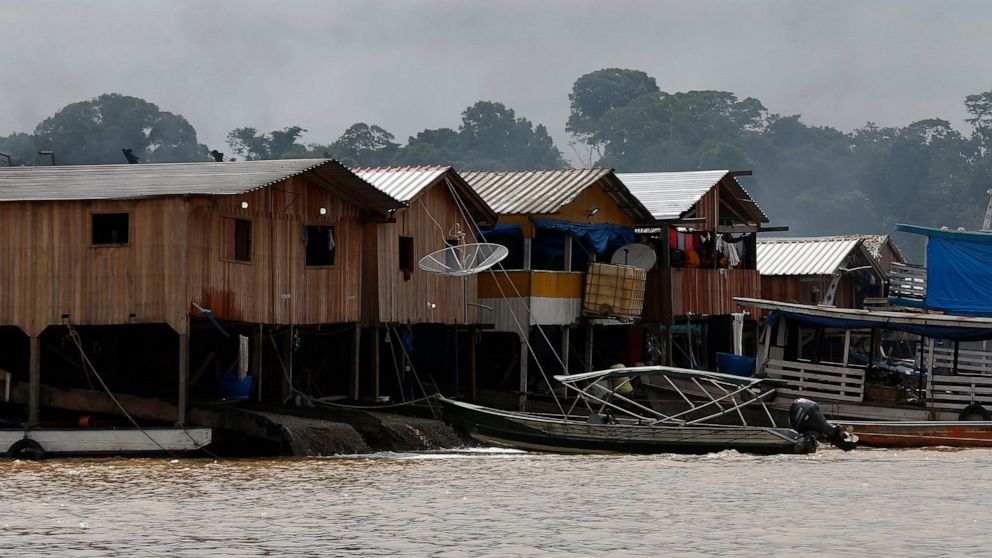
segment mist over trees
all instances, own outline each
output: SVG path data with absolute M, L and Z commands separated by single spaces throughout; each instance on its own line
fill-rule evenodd
M 792 234 L 891 233 L 896 222 L 975 228 L 980 222 L 992 181 L 992 91 L 968 95 L 964 100 L 970 130 L 956 131 L 947 120 L 935 116 L 900 127 L 881 127 L 870 122 L 851 132 L 803 123 L 800 116 L 771 113 L 757 98 L 739 98 L 731 91 L 666 92 L 656 79 L 639 70 L 607 68 L 579 76 L 568 95 L 570 114 L 565 126 L 580 165 L 611 167 L 623 172 L 729 169 L 754 170 L 754 177 L 740 179 L 776 225 L 790 225 Z M 328 143 L 303 143 L 305 128 L 298 124 L 267 132 L 251 127 L 234 128 L 227 137 L 227 156 L 246 160 L 332 157 L 352 167 L 441 164 L 464 170 L 520 170 L 562 168 L 570 166 L 542 124 L 535 124 L 500 102 L 480 101 L 463 110 L 458 128 L 427 128 L 401 143 L 387 128 L 358 121 Z M 121 149 L 131 149 L 141 162 L 184 162 L 213 160 L 188 121 L 145 100 L 118 94 L 108 94 L 69 105 L 39 123 L 34 132 L 0 136 L 0 152 L 10 154 L 14 165 L 51 164 L 50 157 L 37 151 L 53 150 L 59 164 L 125 163 Z

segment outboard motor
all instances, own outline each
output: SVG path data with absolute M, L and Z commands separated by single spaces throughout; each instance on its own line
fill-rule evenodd
M 852 433 L 845 431 L 843 427 L 833 425 L 828 422 L 820 410 L 818 404 L 805 398 L 801 398 L 794 401 L 790 409 L 789 415 L 792 428 L 801 434 L 820 438 L 824 438 L 835 446 L 845 451 L 854 449 L 858 441 L 858 437 Z

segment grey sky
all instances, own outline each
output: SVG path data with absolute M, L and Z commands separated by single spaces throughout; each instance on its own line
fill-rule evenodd
M 354 122 L 379 123 L 401 141 L 423 129 L 458 125 L 461 110 L 478 100 L 498 100 L 550 130 L 560 148 L 570 156 L 564 131 L 570 87 L 579 75 L 608 66 L 640 69 L 655 77 L 663 90 L 719 89 L 759 98 L 771 112 L 803 115 L 803 121 L 851 130 L 870 119 L 882 125 L 904 125 L 921 118 L 944 117 L 963 130 L 963 97 L 992 88 L 992 4 L 979 2 L 630 1 L 346 1 L 334 2 L 160 1 L 0 1 L 0 134 L 33 130 L 37 123 L 67 104 L 111 91 L 140 97 L 186 117 L 198 131 L 200 141 L 225 151 L 224 135 L 234 127 L 253 126 L 265 131 L 297 124 L 309 130 L 303 141 L 328 143 Z

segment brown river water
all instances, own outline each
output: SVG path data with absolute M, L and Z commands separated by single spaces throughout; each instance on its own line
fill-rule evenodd
M 706 555 L 768 556 L 838 555 L 861 556 L 992 556 L 992 450 L 860 450 L 848 453 L 827 449 L 814 455 L 759 457 L 728 452 L 704 456 L 568 456 L 483 449 L 451 453 L 399 454 L 313 459 L 239 460 L 177 459 L 0 461 L 0 556 L 629 556 Z

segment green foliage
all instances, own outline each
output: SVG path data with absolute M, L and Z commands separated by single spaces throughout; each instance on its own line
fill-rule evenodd
M 309 149 L 295 142 L 305 130 L 298 126 L 291 126 L 265 134 L 260 134 L 256 128 L 248 127 L 238 128 L 228 133 L 227 142 L 233 151 L 247 160 L 259 160 L 297 158 L 306 158 Z
M 39 124 L 34 133 L 34 144 L 38 149 L 54 151 L 58 164 L 92 164 L 125 163 L 121 149 L 132 149 L 142 162 L 182 162 L 207 160 L 207 148 L 197 143 L 196 131 L 182 116 L 160 110 L 156 105 L 138 98 L 116 94 L 104 94 L 94 99 L 70 104 Z M 31 160 L 27 153 L 23 155 L 26 161 Z
M 722 91 L 692 91 L 672 94 L 651 90 L 655 80 L 638 71 L 606 69 L 580 77 L 573 88 L 568 129 L 575 139 L 602 155 L 597 164 L 628 172 L 718 169 L 752 169 L 756 177 L 745 184 L 776 225 L 789 225 L 793 233 L 810 235 L 849 233 L 891 233 L 896 222 L 971 227 L 978 225 L 987 199 L 985 191 L 992 182 L 992 91 L 966 96 L 965 103 L 973 129 L 970 138 L 953 129 L 948 121 L 936 118 L 918 121 L 901 128 L 881 128 L 870 122 L 851 133 L 803 123 L 799 115 L 770 114 L 760 101 L 750 98 L 739 100 L 733 93 Z

